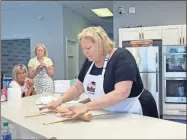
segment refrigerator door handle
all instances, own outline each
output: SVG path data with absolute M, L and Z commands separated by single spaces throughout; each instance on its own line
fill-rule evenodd
M 158 53 L 156 51 L 156 60 L 155 58 L 156 64 L 156 72 L 158 72 Z
M 155 59 L 156 63 L 156 91 L 158 94 L 159 90 L 159 73 L 158 66 L 159 68 L 158 59 L 158 53 L 156 51 L 156 61 Z
M 159 89 L 158 90 L 159 84 L 159 78 L 158 74 L 160 73 L 156 73 L 156 93 L 160 92 L 158 91 Z

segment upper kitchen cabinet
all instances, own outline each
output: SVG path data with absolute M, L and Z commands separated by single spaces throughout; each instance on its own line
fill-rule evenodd
M 119 29 L 119 47 L 122 47 L 122 41 L 143 40 L 152 39 L 152 40 L 157 39 L 162 39 L 162 44 L 165 45 L 181 45 L 186 44 L 186 25 L 169 25 L 167 26 L 156 26 L 148 27 L 130 28 L 123 28 Z
M 162 39 L 162 32 L 161 27 L 157 26 L 155 27 L 142 27 L 141 39 Z
M 122 47 L 122 41 L 127 41 L 136 40 L 140 40 L 141 36 L 140 38 L 141 34 L 141 28 L 123 28 L 119 29 L 119 47 Z
M 132 28 L 123 28 L 119 29 L 119 47 L 122 47 L 122 41 L 140 40 L 151 39 L 161 39 L 162 37 L 161 29 L 158 25 L 157 27 L 148 27 Z
M 186 25 L 182 25 L 182 44 L 186 44 Z
M 187 44 L 185 43 L 186 41 L 186 25 L 172 25 L 168 26 L 164 26 L 162 27 L 163 39 L 162 37 L 163 41 L 163 45 L 176 45 Z

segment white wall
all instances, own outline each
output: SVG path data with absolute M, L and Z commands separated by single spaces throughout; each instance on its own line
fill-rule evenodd
M 186 1 L 114 1 L 113 3 L 114 19 L 113 17 L 114 25 L 114 39 L 116 43 L 117 48 L 118 47 L 119 37 L 119 30 L 122 26 L 126 27 L 130 25 L 130 26 L 141 25 L 146 26 L 169 25 L 182 24 L 186 24 Z M 137 9 L 135 14 L 128 14 L 128 7 L 130 7 L 133 6 Z M 118 7 L 119 7 L 122 6 L 125 8 L 126 12 L 125 14 L 121 15 L 118 14 Z
M 92 25 L 89 21 L 79 14 L 73 11 L 69 8 L 63 5 L 63 29 L 64 29 L 63 33 L 64 41 L 63 45 L 66 46 L 66 40 L 65 42 L 66 37 L 71 40 L 77 41 L 77 37 L 78 33 L 80 33 L 82 30 L 84 28 Z M 79 66 L 80 68 L 82 64 L 85 59 L 85 57 L 83 56 L 81 48 L 79 46 Z M 64 60 L 66 59 L 65 56 L 66 49 L 65 51 L 64 49 Z M 66 75 L 66 70 L 63 72 L 65 72 L 64 74 Z M 65 47 L 64 48 L 65 50 Z
M 58 4 L 56 4 L 49 2 L 29 2 L 31 3 L 26 6 L 15 9 L 6 9 L 2 10 L 2 21 L 1 19 L 2 25 L 2 29 L 1 34 L 2 39 L 5 38 L 22 38 L 29 37 L 31 40 L 31 50 L 32 54 L 30 55 L 34 56 L 34 49 L 36 44 L 39 43 L 43 43 L 46 45 L 48 52 L 49 57 L 52 59 L 55 67 L 55 74 L 54 78 L 58 77 L 63 78 L 64 74 L 63 69 L 64 62 L 62 61 L 63 59 L 63 29 L 62 10 L 62 6 Z M 43 16 L 43 20 L 38 20 L 35 18 L 39 16 Z

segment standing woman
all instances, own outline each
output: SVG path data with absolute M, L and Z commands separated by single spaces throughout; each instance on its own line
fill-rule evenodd
M 135 60 L 131 53 L 127 49 L 123 48 L 115 48 L 112 40 L 110 40 L 108 36 L 104 30 L 100 27 L 89 27 L 84 29 L 78 36 L 84 55 L 87 57 L 81 69 L 79 74 L 78 79 L 74 85 L 68 90 L 56 101 L 48 104 L 41 108 L 41 110 L 46 108 L 50 109 L 54 109 L 61 104 L 71 100 L 80 95 L 84 92 L 88 95 L 91 101 L 85 104 L 83 104 L 72 109 L 66 108 L 61 112 L 63 117 L 75 118 L 91 110 L 96 110 L 103 109 L 112 112 L 125 112 L 143 115 L 158 118 L 158 115 L 156 103 L 152 95 L 148 90 L 144 89 L 143 83 Z
M 29 77 L 34 80 L 34 85 L 37 94 L 42 94 L 47 92 L 49 93 L 54 92 L 54 82 L 52 78 L 54 74 L 54 68 L 52 60 L 48 57 L 47 56 L 47 51 L 45 46 L 43 45 L 45 44 L 37 44 L 35 48 L 35 53 L 36 57 L 33 58 L 29 61 L 28 66 Z

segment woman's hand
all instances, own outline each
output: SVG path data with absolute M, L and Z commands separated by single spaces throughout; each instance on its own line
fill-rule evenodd
M 34 93 L 32 92 L 34 91 L 33 88 L 34 84 L 32 79 L 29 79 L 25 81 L 29 87 L 27 93 L 26 91 L 25 96 L 29 96 Z
M 37 73 L 41 71 L 43 68 L 41 65 L 38 65 L 36 69 L 36 71 Z
M 34 84 L 32 79 L 28 79 L 27 81 L 26 79 L 26 82 L 29 86 L 30 88 L 33 87 Z
M 47 65 L 46 64 L 42 62 L 41 64 L 40 62 L 40 67 L 47 70 Z
M 40 111 L 44 109 L 54 110 L 59 106 L 59 102 L 57 101 L 53 102 L 51 102 L 42 107 L 39 108 Z
M 61 116 L 67 118 L 78 118 L 85 113 L 89 111 L 89 109 L 85 106 L 87 105 L 81 105 L 79 106 L 78 106 L 74 108 L 69 108 L 69 110 L 63 113 L 61 113 Z

